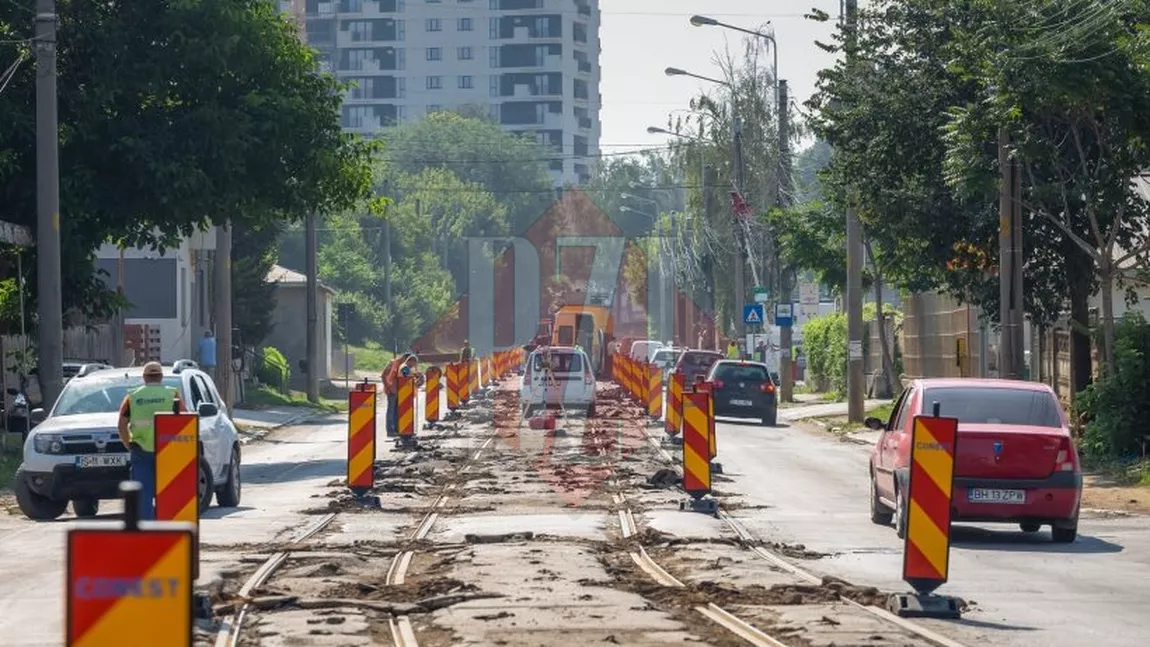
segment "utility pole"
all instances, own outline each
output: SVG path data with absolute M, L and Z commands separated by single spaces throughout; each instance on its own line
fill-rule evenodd
M 217 350 L 217 388 L 229 409 L 234 404 L 232 361 L 232 291 L 231 268 L 232 234 L 229 224 L 224 222 L 217 225 L 217 239 L 214 263 L 215 295 L 214 305 L 215 311 Z
M 1023 332 L 1022 271 L 1020 194 L 1021 184 L 1017 166 L 1010 157 L 1010 136 L 1005 128 L 1000 128 L 998 136 L 998 157 L 1000 172 L 999 213 L 1000 223 L 999 239 L 1000 247 L 1000 307 L 999 376 L 1008 379 L 1021 379 L 1024 354 Z
M 789 110 L 787 81 L 779 79 L 778 84 L 778 108 L 779 152 L 777 204 L 783 209 L 790 204 L 791 168 L 789 149 Z M 780 349 L 781 397 L 783 402 L 793 402 L 793 375 L 792 360 L 793 326 L 780 327 Z M 793 304 L 793 274 L 785 270 L 780 262 L 779 267 L 779 283 L 781 288 L 778 303 Z
M 732 257 L 732 267 L 734 275 L 734 298 L 732 304 L 732 312 L 735 322 L 736 337 L 741 345 L 745 339 L 745 324 L 743 320 L 742 313 L 746 293 L 744 284 L 745 278 L 745 264 L 743 235 L 740 224 L 737 219 L 742 217 L 736 214 L 734 225 L 734 237 L 735 247 Z M 736 174 L 736 189 L 745 196 L 745 171 L 743 159 L 741 121 L 735 116 L 733 137 L 734 149 L 734 166 Z
M 863 268 L 862 226 L 856 208 L 849 204 L 846 212 L 847 300 L 848 338 L 848 418 L 850 422 L 859 423 L 863 421 L 865 413 L 864 398 L 865 382 L 862 343 L 863 338 L 862 285 L 861 279 Z M 845 0 L 845 15 L 847 34 L 846 52 L 848 72 L 854 59 L 857 40 L 857 19 L 858 7 L 857 0 Z
M 63 323 L 59 197 L 59 142 L 57 88 L 57 58 L 56 41 L 57 19 L 54 0 L 37 0 L 35 20 L 36 92 L 36 143 L 37 221 L 36 238 L 38 281 L 37 290 L 38 322 L 38 374 L 42 405 L 46 410 L 52 406 L 63 387 Z
M 717 302 L 714 296 L 718 282 L 717 272 L 718 270 L 714 255 L 708 242 L 703 251 L 704 256 L 703 269 L 708 285 L 707 293 L 710 297 L 711 307 L 714 325 L 710 339 L 706 340 L 702 347 L 715 349 L 717 330 L 719 326 Z M 707 165 L 704 169 L 703 189 L 705 216 L 708 224 L 715 222 L 717 210 L 715 203 L 715 189 L 717 182 L 717 171 L 713 166 Z M 688 336 L 688 345 L 692 340 Z
M 306 260 L 306 339 L 306 394 L 309 401 L 315 403 L 319 402 L 318 377 L 320 362 L 318 355 L 318 310 L 317 229 L 317 215 L 313 212 L 307 215 L 305 248 Z

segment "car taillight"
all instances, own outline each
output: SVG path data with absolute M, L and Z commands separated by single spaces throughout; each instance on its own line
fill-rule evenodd
M 1071 472 L 1077 471 L 1077 455 L 1068 437 L 1062 437 L 1060 448 L 1056 458 L 1056 471 Z
M 766 382 L 761 385 L 762 392 L 767 393 L 772 393 L 775 389 L 774 385 L 770 382 Z

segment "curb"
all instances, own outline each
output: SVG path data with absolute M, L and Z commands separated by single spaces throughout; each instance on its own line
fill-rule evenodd
M 241 446 L 261 440 L 271 433 L 283 428 L 300 424 L 319 417 L 324 414 L 317 412 L 308 411 L 292 417 L 282 422 L 271 425 L 259 425 L 258 430 L 246 435 L 240 434 L 240 440 Z M 233 416 L 232 424 L 238 424 Z

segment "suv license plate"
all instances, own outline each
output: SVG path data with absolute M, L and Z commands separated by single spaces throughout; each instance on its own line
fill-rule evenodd
M 729 402 L 734 406 L 740 406 L 749 407 L 754 404 L 749 400 L 733 399 Z
M 1016 490 L 982 489 L 973 488 L 968 491 L 968 498 L 971 503 L 1000 504 L 1011 504 L 1016 505 L 1025 504 L 1026 500 L 1025 490 Z
M 104 455 L 91 455 L 77 456 L 75 460 L 76 467 L 80 469 L 108 467 L 120 467 L 128 465 L 128 456 L 124 454 L 106 454 Z

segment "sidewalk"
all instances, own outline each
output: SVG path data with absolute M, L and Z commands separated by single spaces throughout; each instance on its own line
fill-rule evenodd
M 268 433 L 280 428 L 297 424 L 309 419 L 324 415 L 324 413 L 307 407 L 282 406 L 259 410 L 237 409 L 231 410 L 231 417 L 233 421 L 240 429 L 241 442 L 245 444 L 263 437 Z

